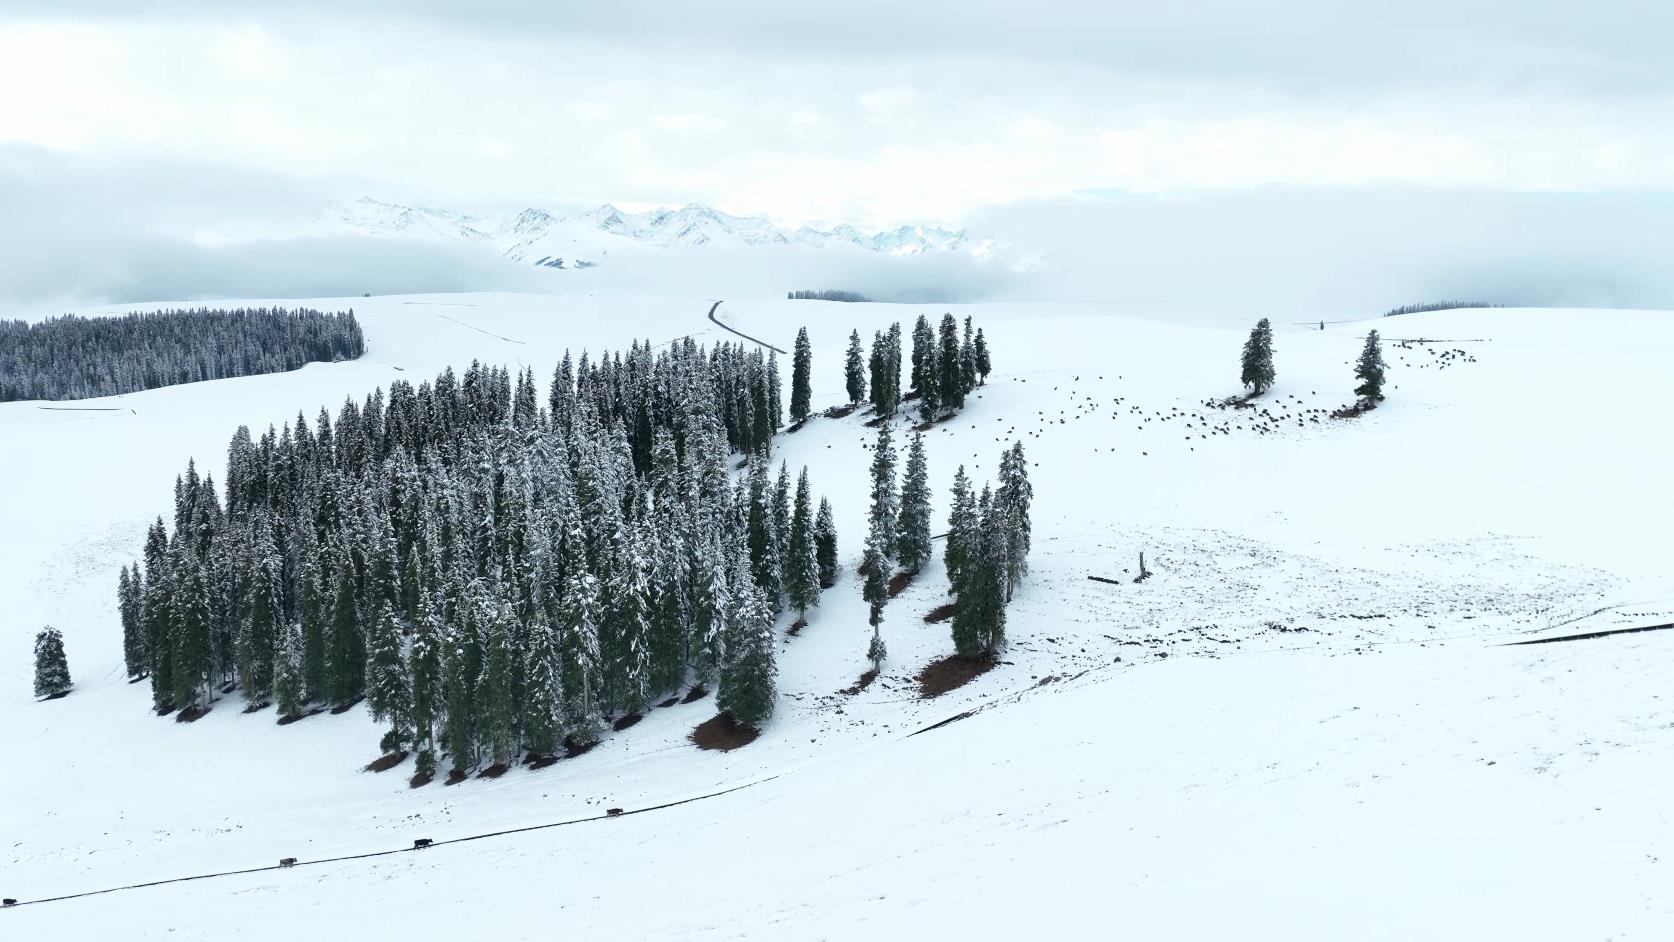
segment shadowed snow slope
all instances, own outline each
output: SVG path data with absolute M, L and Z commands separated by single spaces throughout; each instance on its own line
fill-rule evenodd
M 1276 334 L 1278 385 L 1251 410 L 1207 409 L 1203 400 L 1235 394 L 1241 333 L 1122 318 L 1094 305 L 985 305 L 939 308 L 729 298 L 720 319 L 786 349 L 804 324 L 815 342 L 815 408 L 839 402 L 845 339 L 948 310 L 985 328 L 996 370 L 960 416 L 926 433 L 938 523 L 956 464 L 988 481 L 1004 445 L 1023 440 L 1036 492 L 1031 573 L 1010 611 L 1005 662 L 965 687 L 926 703 L 915 698 L 912 675 L 951 648 L 946 626 L 921 620 L 948 596 L 939 558 L 886 609 L 884 676 L 859 695 L 840 694 L 865 669 L 866 615 L 853 574 L 865 528 L 867 415 L 814 419 L 777 449 L 833 502 L 844 572 L 796 638 L 779 634 L 780 708 L 757 742 L 731 753 L 698 752 L 684 737 L 713 711 L 713 698 L 660 710 L 580 758 L 451 787 L 406 788 L 411 767 L 370 775 L 378 734 L 362 708 L 281 728 L 231 695 L 189 727 L 149 715 L 147 686 L 125 684 L 114 600 L 117 567 L 133 559 L 188 456 L 218 478 L 236 425 L 259 429 L 475 358 L 549 374 L 564 350 L 623 348 L 634 338 L 724 340 L 700 297 L 443 295 L 307 302 L 356 308 L 369 342 L 363 360 L 77 403 L 118 412 L 47 411 L 35 403 L 1 404 L 0 705 L 17 770 L 0 784 L 0 892 L 25 901 L 150 880 L 367 852 L 654 805 L 757 783 L 673 808 L 392 856 L 243 875 L 21 907 L 0 914 L 4 936 L 183 938 L 293 938 L 372 923 L 384 934 L 550 938 L 555 931 L 621 938 L 853 938 L 1180 937 L 1652 939 L 1674 935 L 1674 824 L 1653 791 L 1674 774 L 1674 631 L 1515 648 L 1504 640 L 1674 621 L 1674 587 L 1663 537 L 1674 524 L 1662 379 L 1674 318 L 1653 312 L 1491 310 L 1426 314 Z M 1351 365 L 1367 328 L 1437 343 L 1387 346 L 1389 401 L 1352 422 L 1324 415 L 1352 400 Z M 29 700 L 30 638 L 46 622 L 62 628 L 77 689 L 62 701 Z M 1132 584 L 1140 550 L 1155 577 Z

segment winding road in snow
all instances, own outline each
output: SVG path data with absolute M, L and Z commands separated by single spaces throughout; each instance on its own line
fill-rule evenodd
M 721 322 L 716 315 L 719 305 L 724 301 L 716 300 L 708 312 L 708 319 L 723 329 L 782 355 L 787 355 L 787 351 L 767 342 L 751 336 Z

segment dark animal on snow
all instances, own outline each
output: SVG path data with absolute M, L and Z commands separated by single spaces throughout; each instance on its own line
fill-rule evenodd
M 288 868 L 293 866 L 297 863 L 297 859 L 293 857 L 287 857 L 281 859 L 279 863 L 280 867 Z
M 426 838 L 421 839 L 415 839 L 413 843 L 413 850 L 429 848 L 433 843 L 432 839 Z

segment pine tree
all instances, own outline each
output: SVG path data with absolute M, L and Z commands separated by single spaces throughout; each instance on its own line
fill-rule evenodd
M 294 720 L 302 715 L 305 701 L 305 692 L 302 667 L 304 645 L 301 627 L 298 622 L 290 622 L 282 631 L 277 649 L 274 655 L 274 692 L 277 716 L 281 719 Z
M 985 384 L 992 367 L 989 350 L 982 329 L 978 327 L 974 341 L 974 348 L 975 364 L 979 379 L 979 384 Z
M 37 634 L 34 645 L 35 662 L 34 695 L 38 698 L 56 697 L 68 692 L 72 685 L 61 634 L 54 628 L 47 626 Z
M 374 720 L 387 723 L 389 727 L 380 744 L 381 751 L 387 753 L 403 750 L 411 739 L 411 686 L 402 644 L 402 630 L 395 612 L 386 601 L 379 600 L 367 646 L 367 662 L 365 667 L 367 703 Z
M 930 499 L 927 466 L 922 433 L 915 433 L 910 446 L 900 500 L 900 509 L 895 547 L 895 555 L 902 567 L 909 573 L 916 574 L 930 558 L 932 551 L 930 520 Z
M 127 675 L 131 678 L 143 678 L 150 670 L 150 655 L 147 649 L 143 607 L 143 578 L 137 562 L 131 570 L 126 566 L 122 567 L 119 578 L 119 612 L 123 633 L 124 658 Z
M 771 614 L 761 591 L 754 583 L 743 556 L 735 570 L 734 606 L 729 622 L 717 695 L 717 707 L 740 725 L 758 729 L 774 710 L 776 666 Z
M 869 605 L 868 623 L 873 629 L 873 636 L 869 648 L 868 656 L 873 662 L 874 671 L 879 669 L 885 650 L 881 637 L 881 626 L 884 608 L 888 601 L 888 579 L 890 569 L 886 554 L 881 547 L 874 542 L 869 542 L 864 555 L 861 570 L 863 581 L 863 598 Z
M 1383 400 L 1382 388 L 1385 381 L 1385 364 L 1381 350 L 1379 332 L 1373 328 L 1369 333 L 1355 370 L 1355 376 L 1361 383 L 1355 388 L 1354 393 L 1365 401 L 1374 403 Z
M 950 584 L 956 592 L 960 576 L 960 570 L 967 555 L 967 548 L 972 541 L 975 529 L 975 501 L 965 469 L 960 464 L 954 478 L 944 553 L 944 563 Z
M 560 605 L 563 634 L 561 640 L 561 686 L 564 696 L 563 717 L 567 736 L 577 745 L 584 746 L 596 742 L 601 734 L 603 723 L 596 701 L 602 674 L 599 635 L 601 616 L 598 581 L 588 569 L 579 522 L 572 520 L 564 541 L 565 578 Z
M 939 372 L 933 364 L 935 353 L 935 336 L 934 331 L 925 315 L 919 314 L 912 335 L 911 372 L 911 387 L 922 395 L 927 389 L 926 376 L 939 377 Z
M 304 542 L 298 579 L 298 613 L 303 636 L 303 657 L 302 670 L 306 700 L 324 702 L 330 699 L 327 647 L 329 632 L 329 622 L 323 578 L 316 560 L 308 551 L 309 543 Z
M 339 560 L 336 590 L 332 607 L 327 659 L 327 685 L 330 700 L 336 705 L 347 705 L 364 693 L 365 644 L 358 607 L 353 564 L 348 558 Z
M 957 410 L 964 405 L 965 388 L 960 369 L 960 340 L 957 320 L 950 314 L 945 314 L 940 326 L 938 361 L 940 396 L 942 404 L 949 410 Z
M 442 641 L 440 617 L 433 597 L 426 592 L 421 599 L 408 652 L 408 672 L 411 695 L 411 710 L 415 745 L 423 752 L 433 752 L 435 741 L 435 726 L 443 705 L 442 684 Z
M 786 591 L 791 605 L 804 618 L 809 607 L 818 605 L 820 592 L 820 575 L 812 501 L 807 469 L 804 468 L 799 475 L 793 509 L 789 525 L 788 548 L 785 564 Z
M 897 538 L 899 503 L 895 480 L 896 457 L 889 422 L 880 426 L 875 446 L 871 471 L 872 479 L 868 542 L 869 548 L 877 548 L 887 559 L 893 551 Z
M 613 645 L 614 662 L 610 666 L 609 686 L 615 706 L 628 713 L 642 713 L 650 702 L 650 639 L 649 575 L 647 565 L 637 541 L 625 530 L 618 537 L 608 591 L 610 632 L 617 642 Z
M 210 688 L 212 661 L 209 601 L 201 564 L 181 550 L 182 558 L 171 567 L 180 573 L 176 590 L 171 594 L 173 655 L 173 703 L 183 711 L 196 706 L 208 707 L 211 700 Z
M 851 335 L 845 361 L 845 389 L 851 404 L 859 403 L 867 396 L 867 387 L 864 354 L 858 330 L 853 330 Z
M 814 526 L 815 553 L 818 566 L 820 586 L 829 587 L 836 580 L 838 561 L 837 534 L 831 509 L 827 500 L 822 497 Z
M 799 330 L 794 346 L 792 385 L 789 416 L 793 424 L 805 421 L 810 414 L 811 404 L 811 346 L 805 326 Z
M 934 335 L 927 322 L 921 317 L 926 336 L 921 358 L 918 343 L 915 338 L 914 356 L 921 361 L 918 366 L 921 376 L 917 386 L 920 396 L 920 417 L 925 423 L 933 422 L 940 417 L 944 402 L 940 379 L 940 351 L 934 340 Z
M 994 496 L 993 514 L 1005 549 L 1003 558 L 1004 598 L 1008 603 L 1027 568 L 1027 556 L 1031 547 L 1032 526 L 1030 516 L 1032 500 L 1032 486 L 1028 480 L 1027 463 L 1020 440 L 1002 455 L 999 476 L 999 486 Z
M 966 556 L 960 567 L 955 589 L 958 594 L 951 627 L 956 654 L 966 657 L 993 657 L 1003 645 L 1005 610 L 1005 523 L 996 512 L 991 492 L 986 486 L 976 505 L 976 523 L 966 547 Z
M 538 756 L 554 756 L 560 744 L 562 715 L 561 667 L 557 631 L 543 619 L 535 623 L 530 629 L 525 696 L 522 705 L 522 726 L 525 741 L 530 751 Z
M 1241 382 L 1244 386 L 1252 388 L 1253 394 L 1259 396 L 1272 386 L 1276 376 L 1274 369 L 1271 326 L 1268 318 L 1262 318 L 1253 329 L 1243 349 L 1241 377 Z
M 521 659 L 514 634 L 514 620 L 509 606 L 484 590 L 482 615 L 487 631 L 483 676 L 477 708 L 477 719 L 480 735 L 486 738 L 489 755 L 494 765 L 508 765 L 514 760 L 518 744 L 516 726 L 519 713 L 514 679 L 520 672 Z

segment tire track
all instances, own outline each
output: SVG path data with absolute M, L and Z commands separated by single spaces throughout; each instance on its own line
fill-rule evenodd
M 716 300 L 707 314 L 709 320 L 725 330 L 777 353 L 781 355 L 788 355 L 787 351 L 767 342 L 744 333 L 720 321 L 716 315 L 718 308 L 722 301 Z

